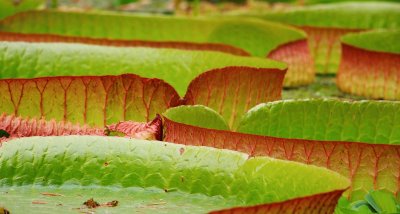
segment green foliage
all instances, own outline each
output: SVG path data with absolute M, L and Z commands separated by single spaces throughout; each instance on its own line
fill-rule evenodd
M 400 202 L 396 200 L 392 194 L 384 191 L 376 190 L 371 190 L 365 196 L 364 200 L 361 200 L 350 203 L 346 198 L 342 197 L 339 202 L 338 207 L 335 213 L 338 214 L 347 214 L 366 213 L 364 214 L 371 213 L 376 213 L 389 214 L 400 213 Z

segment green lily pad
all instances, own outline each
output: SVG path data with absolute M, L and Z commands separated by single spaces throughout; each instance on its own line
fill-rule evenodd
M 245 57 L 210 51 L 195 51 L 155 48 L 121 48 L 78 44 L 46 43 L 1 42 L 0 47 L 0 87 L 0 93 L 5 95 L 0 98 L 0 112 L 27 117 L 44 117 L 48 120 L 52 119 L 96 126 L 102 126 L 124 120 L 149 121 L 153 119 L 157 113 L 163 112 L 169 107 L 181 104 L 204 104 L 216 110 L 224 111 L 224 117 L 228 118 L 233 114 L 240 115 L 253 105 L 262 102 L 279 99 L 286 65 L 280 62 L 261 58 Z M 236 87 L 225 87 L 223 83 L 227 82 L 231 83 L 241 81 L 240 90 Z M 259 99 L 252 99 L 248 104 L 248 94 L 259 93 Z M 267 83 L 271 85 L 260 92 L 258 86 L 263 86 Z M 235 95 L 235 101 L 223 94 Z M 231 120 L 230 125 L 237 123 L 237 120 Z M 257 87 L 249 88 L 249 84 Z M 53 96 L 58 93 L 62 96 Z M 179 100 L 185 96 L 185 100 Z
M 160 41 L 169 42 L 174 41 L 200 43 L 220 43 L 240 48 L 250 53 L 255 56 L 266 57 L 268 53 L 283 44 L 299 40 L 305 38 L 305 33 L 299 30 L 278 24 L 263 22 L 258 20 L 234 19 L 207 19 L 185 18 L 162 16 L 151 16 L 126 14 L 106 12 L 87 12 L 83 13 L 75 12 L 43 11 L 33 11 L 22 13 L 0 22 L 0 31 L 7 32 L 29 33 L 42 34 L 50 34 L 96 38 L 154 41 Z
M 149 211 L 154 210 L 153 206 L 148 207 L 149 204 L 165 201 L 162 211 L 174 212 L 176 207 L 185 202 L 188 203 L 183 207 L 195 212 L 205 212 L 215 209 L 221 209 L 233 206 L 245 206 L 277 202 L 316 194 L 345 189 L 349 183 L 347 179 L 334 172 L 322 168 L 262 157 L 249 158 L 247 154 L 226 150 L 220 150 L 211 148 L 186 146 L 161 142 L 144 141 L 113 137 L 79 136 L 70 136 L 66 137 L 35 137 L 18 139 L 4 143 L 0 150 L 0 191 L 10 191 L 10 195 L 0 194 L 0 205 L 15 212 L 32 209 L 32 201 L 46 200 L 47 204 L 40 206 L 36 203 L 35 208 L 45 210 L 49 207 L 59 213 L 70 212 L 72 207 L 78 207 L 89 198 L 77 199 L 77 195 L 83 187 L 82 196 L 97 198 L 102 202 L 109 200 L 121 200 L 121 205 L 116 207 L 116 211 L 123 211 L 128 207 Z M 43 198 L 46 194 L 38 194 L 43 191 L 62 195 L 55 199 Z M 59 202 L 64 206 L 56 206 Z M 10 197 L 14 200 L 6 199 Z
M 373 51 L 388 53 L 400 54 L 400 45 L 398 41 L 400 37 L 400 30 L 376 30 L 374 31 L 370 31 L 359 33 L 348 34 L 342 37 L 342 43 L 363 49 Z

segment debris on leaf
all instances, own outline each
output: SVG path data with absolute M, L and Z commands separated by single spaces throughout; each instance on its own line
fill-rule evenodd
M 114 207 L 118 206 L 118 201 L 116 200 L 112 200 L 114 201 L 108 202 L 106 203 L 101 205 L 101 206 Z
M 34 200 L 36 201 L 32 201 L 32 204 L 47 204 L 47 202 L 46 201 Z
M 41 192 L 41 195 L 48 196 L 64 196 L 62 194 L 54 193 L 43 192 L 42 194 Z
M 88 200 L 83 203 L 83 205 L 84 205 L 89 208 L 95 208 L 100 206 L 101 205 L 97 202 L 93 200 L 95 199 L 92 198 Z
M 119 201 L 115 200 L 101 204 L 100 204 L 92 198 L 83 203 L 83 205 L 84 205 L 88 208 L 106 207 L 114 207 L 118 206 Z

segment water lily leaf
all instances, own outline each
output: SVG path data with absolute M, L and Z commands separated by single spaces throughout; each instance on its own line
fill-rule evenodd
M 277 21 L 299 27 L 307 32 L 309 39 L 310 50 L 314 58 L 317 73 L 336 73 L 338 68 L 341 54 L 340 45 L 340 37 L 351 32 L 356 32 L 368 29 L 378 29 L 382 28 L 393 29 L 399 28 L 400 24 L 400 6 L 398 3 L 384 2 L 343 2 L 337 3 L 316 5 L 305 7 L 300 7 L 273 13 L 268 13 L 253 15 L 249 15 L 269 20 Z
M 228 126 L 223 118 L 215 111 L 207 107 L 200 105 L 193 106 L 181 106 L 173 108 L 168 109 L 163 115 L 168 118 L 172 118 L 176 122 L 182 123 L 195 126 L 220 130 L 229 130 L 229 126 Z
M 0 22 L 0 30 L 6 32 L 41 34 L 50 34 L 83 37 L 151 41 L 161 41 L 168 42 L 173 41 L 199 43 L 217 43 L 229 45 L 242 49 L 256 56 L 265 57 L 268 53 L 276 48 L 280 45 L 306 38 L 304 32 L 278 24 L 262 22 L 258 20 L 234 19 L 202 19 L 159 16 L 149 16 L 125 14 L 106 12 L 87 12 L 83 13 L 77 12 L 43 11 L 30 11 L 11 17 Z
M 273 102 L 257 106 L 244 115 L 238 127 L 237 132 L 207 129 L 190 125 L 189 120 L 177 122 L 171 117 L 164 119 L 165 140 L 171 142 L 182 144 L 208 146 L 245 152 L 251 156 L 265 156 L 311 164 L 328 168 L 350 178 L 352 182 L 351 187 L 347 193 L 348 198 L 352 201 L 364 198 L 368 191 L 372 189 L 382 189 L 394 194 L 398 191 L 397 176 L 400 172 L 397 166 L 400 161 L 399 151 L 400 136 L 397 130 L 400 124 L 396 118 L 400 103 L 396 102 L 376 102 L 372 101 L 348 102 L 333 100 L 302 100 L 298 101 L 285 101 Z
M 360 48 L 365 50 L 381 52 L 387 53 L 400 54 L 400 44 L 396 42 L 400 35 L 400 30 L 373 30 L 375 31 L 370 31 L 359 33 L 350 34 L 342 37 L 342 42 L 345 44 Z
M 338 141 L 361 142 L 379 144 L 400 144 L 400 134 L 396 130 L 400 126 L 400 122 L 395 116 L 400 113 L 400 102 L 370 101 L 366 101 L 346 102 L 346 101 L 316 99 L 314 100 L 292 100 L 273 102 L 258 105 L 247 112 L 242 119 L 238 131 L 245 133 L 288 138 L 315 140 Z M 280 127 L 288 127 L 283 129 Z
M 337 84 L 340 90 L 349 93 L 363 96 L 368 98 L 377 99 L 400 100 L 400 93 L 397 89 L 399 86 L 398 80 L 399 74 L 398 69 L 400 65 L 400 44 L 397 42 L 400 37 L 400 30 L 378 30 L 374 31 L 346 35 L 342 39 L 342 57 L 337 78 Z
M 312 59 L 307 46 L 306 35 L 303 31 L 285 25 L 257 20 L 240 18 L 220 18 L 216 19 L 167 17 L 161 16 L 147 16 L 111 13 L 87 12 L 83 13 L 73 12 L 41 11 L 33 11 L 22 13 L 0 22 L 0 31 L 9 33 L 0 33 L 0 39 L 10 41 L 19 41 L 78 42 L 94 44 L 125 46 L 142 46 L 221 51 L 241 55 L 250 55 L 271 58 L 289 63 L 289 70 L 284 83 L 286 87 L 291 87 L 309 84 L 314 81 L 314 72 Z M 84 28 L 80 27 L 83 23 Z
M 143 121 L 150 121 L 159 113 L 172 106 L 183 104 L 203 104 L 217 110 L 225 116 L 234 114 L 238 118 L 253 105 L 263 102 L 280 99 L 282 84 L 286 66 L 282 63 L 266 59 L 235 56 L 218 52 L 196 51 L 188 51 L 172 49 L 146 48 L 120 48 L 77 44 L 45 43 L 2 42 L 0 46 L 0 64 L 1 68 L 0 77 L 0 91 L 3 95 L 0 100 L 0 111 L 21 116 L 44 117 L 48 120 L 67 121 L 94 126 L 102 126 L 124 120 Z M 236 124 L 238 120 L 231 120 L 230 125 Z M 248 98 L 247 95 L 254 95 L 254 98 Z
M 151 196 L 159 196 L 166 202 L 161 210 L 165 212 L 170 212 L 182 203 L 186 202 L 185 210 L 192 212 L 204 212 L 238 206 L 252 206 L 261 205 L 304 197 L 314 197 L 314 207 L 333 212 L 334 206 L 321 206 L 325 204 L 334 205 L 340 194 L 349 185 L 349 181 L 335 172 L 314 166 L 262 157 L 249 158 L 246 154 L 232 151 L 201 147 L 184 146 L 165 142 L 133 140 L 125 138 L 89 136 L 66 136 L 62 137 L 40 137 L 22 138 L 7 142 L 0 148 L 0 191 L 9 191 L 12 196 L 19 196 L 11 198 L 6 194 L 0 194 L 1 203 L 13 212 L 32 209 L 32 201 L 38 191 L 52 191 L 65 196 L 56 199 L 62 206 L 50 206 L 59 213 L 71 211 L 71 207 L 81 205 L 74 196 L 82 191 L 83 196 L 98 197 L 103 200 L 112 198 L 117 201 L 120 197 L 123 202 L 112 210 L 116 212 L 147 205 Z M 51 205 L 43 204 L 34 208 L 38 210 L 45 210 Z M 317 194 L 323 196 L 324 201 L 318 200 Z M 55 201 L 44 196 L 48 202 Z M 129 194 L 136 195 L 132 199 Z M 87 200 L 79 197 L 79 201 Z

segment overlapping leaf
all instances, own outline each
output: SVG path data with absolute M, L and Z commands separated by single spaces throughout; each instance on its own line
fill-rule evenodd
M 255 16 L 265 19 L 277 21 L 297 26 L 306 31 L 309 36 L 309 41 L 310 49 L 314 56 L 316 68 L 316 71 L 320 73 L 336 73 L 339 63 L 341 53 L 340 48 L 340 37 L 346 33 L 369 29 L 387 28 L 394 29 L 399 28 L 400 24 L 400 4 L 387 2 L 346 2 L 344 3 L 318 5 L 300 8 L 296 8 L 280 12 L 261 14 Z
M 14 32 L 14 34 L 4 33 L 0 35 L 1 40 L 48 41 L 61 41 L 124 46 L 136 46 L 169 47 L 184 49 L 213 50 L 242 55 L 250 54 L 255 56 L 268 57 L 289 63 L 289 71 L 284 84 L 290 87 L 308 84 L 314 80 L 314 72 L 304 32 L 287 26 L 256 20 L 239 18 L 229 19 L 201 19 L 154 16 L 144 16 L 110 13 L 71 13 L 51 11 L 32 11 L 11 17 L 0 22 L 0 31 L 7 32 Z
M 203 104 L 215 109 L 228 119 L 234 115 L 229 124 L 233 126 L 242 113 L 258 103 L 280 99 L 282 83 L 285 72 L 285 65 L 279 62 L 258 58 L 243 57 L 215 52 L 188 51 L 171 49 L 133 48 L 121 48 L 85 45 L 56 43 L 44 44 L 40 43 L 2 42 L 0 46 L 0 62 L 1 70 L 0 91 L 2 95 L 0 101 L 0 111 L 21 116 L 40 117 L 62 121 L 100 126 L 125 120 L 148 121 L 154 118 L 156 114 L 164 111 L 170 107 L 186 103 Z M 179 99 L 185 95 L 185 100 Z
M 351 200 L 361 199 L 370 189 L 381 189 L 395 194 L 399 191 L 398 180 L 400 173 L 398 166 L 400 162 L 400 136 L 397 131 L 400 126 L 397 116 L 399 112 L 400 103 L 394 102 L 376 102 L 372 101 L 354 102 L 347 102 L 332 100 L 306 100 L 304 101 L 280 101 L 259 105 L 248 112 L 243 118 L 236 132 L 209 129 L 205 125 L 198 127 L 192 125 L 189 120 L 176 122 L 170 115 L 165 118 L 165 140 L 171 142 L 228 149 L 244 152 L 253 156 L 267 156 L 321 166 L 334 170 L 351 179 L 352 185 L 348 193 Z

